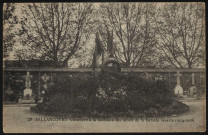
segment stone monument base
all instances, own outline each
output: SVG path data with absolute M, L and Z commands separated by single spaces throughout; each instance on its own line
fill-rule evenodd
M 179 85 L 177 85 L 174 90 L 174 94 L 177 95 L 181 95 L 182 97 L 183 93 L 183 88 Z
M 29 99 L 25 97 L 21 98 L 19 98 L 18 103 L 24 104 L 28 104 L 35 103 L 35 99 L 32 97 Z
M 25 90 L 24 88 L 24 92 L 23 96 L 25 97 L 29 96 L 30 98 L 32 95 L 32 90 L 30 88 L 26 88 Z

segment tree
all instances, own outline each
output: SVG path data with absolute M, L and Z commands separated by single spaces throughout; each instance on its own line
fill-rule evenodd
M 158 15 L 160 19 L 156 18 L 157 26 L 158 38 L 162 40 L 158 43 L 158 47 L 163 53 L 163 58 L 165 58 L 165 61 L 178 68 L 192 68 L 197 67 L 200 62 L 204 59 L 205 51 L 205 44 L 204 40 L 205 34 L 204 6 L 200 3 L 170 3 L 172 4 L 167 4 L 162 7 L 159 15 Z
M 93 29 L 93 21 L 91 17 L 93 10 L 92 5 L 87 3 L 49 3 L 45 4 L 39 3 L 41 4 L 27 4 L 23 11 L 24 16 L 22 19 L 25 21 L 22 21 L 22 31 L 24 32 L 24 36 L 22 36 L 22 44 L 30 48 L 33 48 L 38 57 L 54 61 L 54 67 L 66 67 L 70 58 L 80 49 L 84 46 L 91 33 Z
M 154 49 L 153 50 L 156 41 L 154 37 L 155 37 L 154 33 L 155 33 L 154 29 L 152 27 L 152 23 L 153 23 L 152 19 L 155 13 L 155 5 L 150 3 L 130 3 L 126 4 L 122 3 L 112 3 L 108 4 L 103 4 L 99 14 L 100 14 L 102 19 L 100 21 L 104 23 L 100 23 L 99 30 L 102 36 L 103 41 L 106 47 L 109 32 L 113 31 L 114 49 L 114 57 L 119 61 L 126 67 L 133 66 L 137 66 L 149 56 Z
M 3 7 L 3 57 L 6 58 L 9 56 L 9 52 L 11 52 L 13 48 L 15 41 L 15 31 L 13 30 L 15 26 L 18 22 L 17 20 L 17 16 L 15 14 L 14 16 L 15 9 L 15 5 L 12 3 L 5 3 Z

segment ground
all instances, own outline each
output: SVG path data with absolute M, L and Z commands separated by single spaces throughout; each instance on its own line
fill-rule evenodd
M 191 132 L 201 132 L 206 130 L 205 123 L 206 118 L 205 115 L 205 100 L 200 100 L 202 101 L 183 102 L 188 105 L 190 108 L 189 112 L 177 116 L 161 117 L 157 119 L 155 118 L 149 118 L 143 122 L 141 120 L 137 121 L 108 121 L 70 121 L 69 119 L 65 121 L 36 121 L 35 118 L 50 118 L 49 116 L 43 115 L 38 114 L 30 111 L 30 107 L 25 105 L 21 107 L 18 105 L 4 105 L 3 112 L 3 131 L 6 133 L 16 133 L 14 132 L 23 133 L 52 133 L 75 132 L 133 132 L 158 132 L 156 131 L 165 132 L 184 132 L 182 131 Z M 31 117 L 33 121 L 28 121 Z M 176 120 L 177 122 L 172 122 Z M 186 121 L 189 120 L 189 122 Z

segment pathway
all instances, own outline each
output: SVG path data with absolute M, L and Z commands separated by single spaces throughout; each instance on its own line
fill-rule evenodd
M 14 132 L 23 133 L 53 133 L 76 132 L 132 132 L 159 132 L 157 131 L 164 132 L 184 132 L 182 131 L 191 132 L 196 132 L 205 131 L 205 119 L 206 121 L 205 112 L 205 101 L 198 101 L 194 102 L 184 102 L 190 106 L 190 111 L 181 115 L 173 117 L 167 117 L 159 118 L 159 122 L 155 119 L 149 119 L 142 122 L 141 120 L 137 121 L 97 121 L 70 121 L 69 119 L 65 121 L 36 121 L 36 118 L 53 118 L 48 116 L 38 114 L 30 111 L 30 109 L 28 106 L 24 106 L 20 107 L 13 105 L 8 106 L 4 106 L 3 115 L 3 131 L 6 133 L 16 133 Z M 28 121 L 31 117 L 32 121 Z M 172 122 L 177 121 L 179 122 Z

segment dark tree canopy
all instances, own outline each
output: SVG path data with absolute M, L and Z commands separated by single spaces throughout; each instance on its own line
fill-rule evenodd
M 14 38 L 15 38 L 15 33 L 13 29 L 15 25 L 16 23 L 17 25 L 17 17 L 18 16 L 14 15 L 15 9 L 15 5 L 12 3 L 6 3 L 5 5 L 4 3 L 3 10 L 3 57 L 6 58 L 10 55 L 9 54 L 12 50 L 15 43 L 16 42 Z
M 91 4 L 71 3 L 70 4 L 66 3 L 65 4 L 61 3 L 53 3 L 49 4 L 28 4 L 23 13 L 25 14 L 23 24 L 22 22 L 24 32 L 25 32 L 24 36 L 22 37 L 23 45 L 29 47 L 34 48 L 34 50 L 41 58 L 46 59 L 53 60 L 55 67 L 64 67 L 68 65 L 68 60 L 75 54 L 77 50 L 81 49 L 82 46 L 85 45 L 86 41 L 89 37 L 92 30 L 93 24 L 91 16 L 93 11 Z
M 192 68 L 196 67 L 204 60 L 205 52 L 205 16 L 204 7 L 202 4 L 198 3 L 172 3 L 164 6 L 159 13 L 160 13 L 160 20 L 156 18 L 157 24 L 157 31 L 159 36 L 158 37 L 160 40 L 158 47 L 163 53 L 166 61 L 175 67 L 180 68 Z
M 205 64 L 205 6 L 201 3 L 149 3 L 144 3 L 29 3 L 20 5 L 16 4 L 8 3 L 4 5 L 4 57 L 7 57 L 16 42 L 21 45 L 23 49 L 19 48 L 15 53 L 15 57 L 20 60 L 24 60 L 33 59 L 53 62 L 54 67 L 67 67 L 70 62 L 78 64 L 91 65 L 95 42 L 95 34 L 99 31 L 105 54 L 104 56 L 109 56 L 109 52 L 124 67 L 147 67 L 144 65 L 149 65 L 153 67 L 165 68 L 169 67 L 176 68 L 195 68 Z M 17 35 L 13 28 L 17 23 L 17 19 L 20 25 Z M 21 7 L 22 11 L 21 14 L 15 15 L 15 8 Z M 104 62 L 104 57 L 101 58 Z M 111 43 L 111 49 L 109 49 Z

